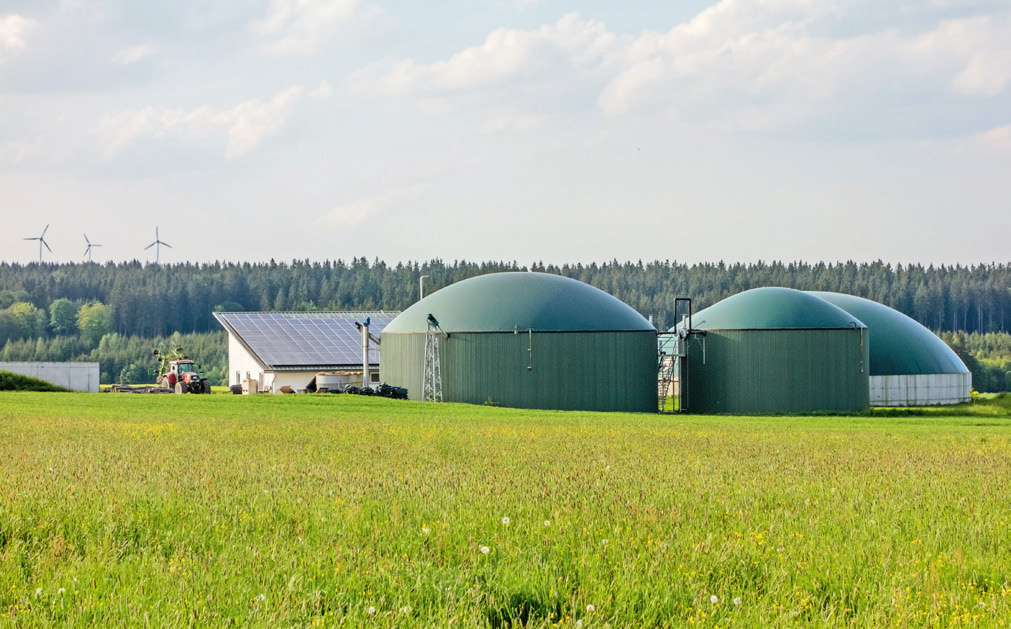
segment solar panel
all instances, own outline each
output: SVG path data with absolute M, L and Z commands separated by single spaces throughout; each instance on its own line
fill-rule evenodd
M 232 312 L 215 314 L 269 367 L 359 365 L 362 359 L 361 334 L 354 321 L 363 322 L 366 317 L 370 317 L 370 333 L 379 338 L 383 330 L 399 312 L 355 313 L 328 312 L 289 313 L 281 312 Z M 379 363 L 379 347 L 370 346 L 370 363 Z

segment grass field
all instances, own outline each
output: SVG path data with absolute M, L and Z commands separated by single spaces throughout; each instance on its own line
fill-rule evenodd
M 1011 420 L 1006 399 L 919 416 L 803 417 L 708 417 L 545 412 L 453 405 L 431 405 L 352 396 L 167 396 L 0 393 L 0 625 L 301 626 L 637 626 L 1004 626 L 1011 614 Z

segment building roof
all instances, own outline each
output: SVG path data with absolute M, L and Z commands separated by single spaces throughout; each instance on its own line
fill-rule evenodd
M 526 272 L 504 272 L 473 277 L 438 290 L 405 310 L 387 328 L 388 333 L 422 333 L 427 331 L 427 315 L 432 314 L 446 332 L 498 332 L 531 329 L 537 331 L 655 331 L 648 321 L 626 304 L 605 292 L 577 280 L 553 274 Z
M 808 329 L 849 329 L 866 327 L 863 322 L 852 314 L 812 294 L 788 288 L 776 287 L 763 287 L 742 292 L 727 298 L 695 314 L 692 320 L 693 327 L 705 330 L 727 329 L 732 330 Z
M 869 372 L 872 376 L 895 375 L 926 375 L 956 373 L 967 373 L 968 369 L 951 349 L 939 338 L 929 330 L 908 316 L 882 304 L 856 296 L 829 292 L 810 292 L 815 295 L 845 310 L 868 325 L 870 337 L 869 358 Z
M 364 323 L 366 318 L 370 318 L 370 332 L 380 339 L 383 330 L 399 312 L 220 312 L 214 314 L 223 327 L 239 341 L 264 368 L 275 370 L 327 370 L 362 365 L 362 336 L 354 322 Z M 372 346 L 370 350 L 370 364 L 379 364 L 379 348 Z

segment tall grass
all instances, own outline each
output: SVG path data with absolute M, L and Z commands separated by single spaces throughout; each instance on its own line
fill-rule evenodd
M 389 626 L 780 626 L 1000 626 L 1011 614 L 1011 555 L 1008 544 L 1011 515 L 1011 420 L 1006 412 L 930 417 L 745 418 L 545 412 L 405 402 L 350 396 L 154 396 L 0 393 L 0 613 L 16 625 L 299 626 L 347 624 Z

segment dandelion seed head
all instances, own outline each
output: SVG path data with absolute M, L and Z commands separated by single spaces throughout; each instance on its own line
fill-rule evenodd
M 62 587 L 57 590 L 58 594 L 62 594 L 66 592 L 65 588 L 62 588 Z
M 422 531 L 423 534 L 427 535 L 430 533 L 430 529 L 427 527 L 422 527 L 421 531 Z
M 551 524 L 550 520 L 545 520 L 543 524 L 546 527 L 550 527 L 551 525 Z
M 42 593 L 42 588 L 37 588 L 35 592 L 36 597 L 40 596 Z
M 487 554 L 490 552 L 490 548 L 487 546 L 481 546 L 479 551 L 483 554 Z
M 576 621 L 575 626 L 578 628 L 582 627 L 583 623 L 583 622 L 581 619 Z
M 502 520 L 502 524 L 508 526 L 510 523 L 510 518 L 508 517 L 503 517 Z
M 262 594 L 258 595 L 257 599 L 262 602 L 263 601 L 265 601 L 265 594 L 260 593 Z
M 739 606 L 742 604 L 742 600 L 741 597 L 735 597 L 733 600 L 733 602 L 735 606 Z
M 368 614 L 372 615 L 375 614 L 376 610 L 377 609 L 373 606 L 370 606 L 367 611 L 369 613 Z
M 595 606 L 592 604 L 587 604 L 586 609 L 587 613 L 593 613 L 595 610 Z
M 719 600 L 718 596 L 714 595 L 713 594 L 710 598 L 710 602 L 713 604 L 717 604 L 719 601 Z
M 400 609 L 401 613 L 405 614 L 409 614 L 412 610 L 413 609 L 409 606 L 405 606 Z

